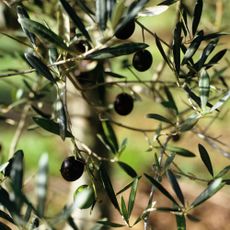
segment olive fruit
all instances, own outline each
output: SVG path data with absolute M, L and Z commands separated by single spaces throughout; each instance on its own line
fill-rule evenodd
M 147 50 L 140 50 L 136 52 L 133 57 L 132 62 L 133 67 L 137 70 L 141 72 L 148 70 L 151 66 L 153 61 L 152 54 Z
M 120 115 L 124 115 L 123 116 L 130 114 L 133 109 L 134 101 L 132 96 L 126 93 L 121 93 L 117 95 L 115 100 L 114 103 L 114 108 L 116 112 Z
M 78 208 L 82 209 L 86 209 L 91 207 L 95 202 L 95 195 L 93 187 L 88 185 L 80 185 L 82 186 L 78 187 L 74 194 L 74 199 L 76 203 Z
M 74 181 L 78 179 L 82 176 L 84 169 L 84 162 L 78 159 L 74 159 L 76 158 L 73 156 L 69 156 L 71 157 L 67 157 L 62 163 L 61 168 L 60 170 L 61 174 L 66 181 Z
M 126 24 L 120 28 L 115 32 L 115 37 L 119 39 L 124 40 L 128 39 L 133 33 L 135 29 L 135 22 L 133 18 L 132 20 L 131 20 Z
M 179 134 L 174 134 L 176 135 L 172 135 L 172 140 L 175 142 L 179 141 L 181 137 Z

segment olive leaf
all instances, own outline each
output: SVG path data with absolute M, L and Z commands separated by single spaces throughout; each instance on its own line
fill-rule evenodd
M 96 0 L 96 19 L 98 23 L 101 30 L 105 30 L 106 29 L 106 25 L 108 17 L 107 10 L 107 1 L 105 0 Z
M 212 177 L 214 176 L 214 174 L 212 164 L 208 153 L 204 146 L 200 144 L 198 144 L 199 151 L 201 158 L 203 162 L 207 168 Z
M 147 114 L 146 117 L 149 118 L 153 119 L 167 123 L 171 124 L 172 125 L 173 125 L 172 121 L 171 121 L 163 116 L 162 115 L 150 113 L 151 114 Z
M 192 28 L 192 32 L 194 36 L 196 32 L 199 24 L 200 22 L 201 17 L 203 8 L 203 0 L 197 0 L 195 5 L 193 17 Z
M 148 47 L 148 45 L 144 43 L 138 43 L 130 42 L 132 43 L 128 43 L 115 46 L 114 47 L 104 48 L 100 50 L 95 51 L 85 57 L 85 59 L 94 60 L 101 60 L 109 58 L 111 58 L 119 56 L 126 55 L 136 52 L 136 51 L 144 49 Z
M 176 73 L 179 75 L 180 69 L 180 55 L 181 39 L 181 22 L 178 22 L 176 25 L 174 32 L 173 45 L 172 50 L 173 48 L 173 55 L 175 66 Z
M 196 155 L 190 151 L 184 148 L 174 146 L 168 145 L 166 146 L 166 150 L 177 154 L 185 157 L 195 157 Z
M 201 106 L 202 111 L 204 111 L 206 110 L 206 106 L 208 102 L 209 95 L 210 89 L 210 80 L 208 72 L 204 69 L 206 68 L 202 68 L 199 73 L 199 90 L 200 94 Z
M 90 36 L 81 19 L 78 15 L 77 16 L 76 10 L 74 10 L 66 0 L 60 0 L 61 3 L 63 7 L 73 22 L 86 39 L 88 39 L 88 41 L 92 41 L 91 40 Z
M 131 177 L 133 177 L 133 178 L 137 176 L 137 174 L 135 170 L 129 165 L 121 161 L 118 161 L 118 165 Z
M 186 220 L 184 215 L 183 215 L 177 214 L 179 215 L 175 215 L 177 224 L 177 230 L 186 230 Z

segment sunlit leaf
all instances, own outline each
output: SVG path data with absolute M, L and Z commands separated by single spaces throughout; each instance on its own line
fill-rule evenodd
M 228 101 L 228 100 L 230 97 L 230 90 L 229 90 L 224 97 L 219 100 L 210 110 L 210 112 L 212 112 L 220 107 L 227 101 Z
M 222 177 L 227 174 L 230 170 L 230 165 L 229 165 L 225 167 L 216 175 L 216 178 L 221 177 Z
M 45 78 L 53 83 L 55 83 L 56 82 L 48 67 L 37 57 L 31 53 L 29 52 L 27 53 L 25 53 L 25 57 L 28 62 L 31 66 L 33 68 L 40 74 L 45 77 Z
M 210 198 L 224 186 L 224 184 L 222 180 L 222 178 L 219 178 L 215 180 L 210 184 L 209 185 L 198 197 L 194 200 L 190 206 L 192 208 L 194 208 L 206 201 L 206 200 Z
M 36 185 L 37 189 L 36 189 L 38 200 L 37 206 L 37 210 L 39 215 L 39 217 L 43 217 L 46 206 L 47 189 L 48 185 L 48 171 L 49 169 L 48 164 L 49 158 L 48 160 L 48 155 L 49 154 L 45 153 L 41 155 L 39 162 L 39 168 L 37 176 L 37 183 Z
M 51 30 L 49 29 L 45 26 L 38 22 L 31 20 L 27 18 L 19 18 L 19 22 L 23 28 L 24 28 L 30 32 L 40 37 L 49 43 L 57 46 L 63 49 L 68 50 L 68 48 L 61 37 L 60 37 Z
M 114 47 L 104 48 L 100 50 L 98 50 L 86 56 L 85 59 L 96 60 L 101 60 L 109 58 L 111 58 L 119 56 L 131 54 L 139 50 L 140 50 L 144 49 L 148 47 L 148 45 L 144 43 L 138 43 L 130 42 L 132 43 L 128 43 L 115 46 Z
M 44 118 L 37 117 L 33 117 L 33 121 L 38 125 L 44 129 L 50 132 L 55 134 L 60 135 L 60 128 L 59 124 L 55 122 L 52 120 Z M 73 137 L 72 132 L 71 134 L 68 130 L 65 136 L 68 137 Z
M 107 18 L 108 14 L 107 16 L 107 1 L 105 0 L 96 0 L 96 19 L 98 23 L 101 30 L 105 30 L 106 26 Z
M 194 36 L 196 32 L 199 24 L 200 22 L 201 17 L 203 8 L 203 0 L 197 0 L 195 5 L 193 17 L 192 28 L 192 32 Z
M 157 5 L 159 6 L 147 7 L 145 8 L 140 12 L 138 14 L 139 17 L 152 16 L 154 16 L 159 15 L 168 10 L 169 6 L 165 5 Z
M 202 68 L 199 73 L 199 90 L 201 103 L 201 107 L 202 111 L 205 111 L 207 103 L 208 103 L 209 94 L 210 90 L 210 80 L 208 72 L 203 68 Z
M 133 182 L 130 193 L 129 197 L 128 206 L 128 216 L 130 217 L 133 210 L 134 205 L 137 191 L 137 187 L 139 179 L 137 177 Z
M 214 174 L 212 164 L 208 153 L 204 146 L 200 144 L 198 144 L 199 151 L 201 158 L 203 162 L 207 168 L 212 177 L 214 176 Z

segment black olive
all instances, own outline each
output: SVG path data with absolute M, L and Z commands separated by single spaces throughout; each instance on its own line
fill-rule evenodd
M 141 72 L 148 70 L 151 66 L 153 61 L 152 54 L 147 50 L 140 50 L 135 53 L 133 57 L 132 64 L 136 70 L 140 71 Z
M 116 112 L 120 115 L 128 115 L 133 110 L 134 102 L 133 97 L 130 95 L 126 93 L 122 93 L 117 95 L 115 100 L 114 103 L 114 108 Z

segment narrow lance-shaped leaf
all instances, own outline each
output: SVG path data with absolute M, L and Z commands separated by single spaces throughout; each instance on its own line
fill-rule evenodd
M 107 10 L 107 14 L 108 18 L 111 18 L 114 7 L 116 3 L 116 0 L 107 0 L 106 3 Z
M 208 153 L 204 146 L 200 144 L 198 144 L 199 151 L 201 158 L 203 162 L 207 168 L 212 177 L 214 176 L 214 174 L 212 164 Z
M 186 230 L 186 220 L 184 215 L 175 215 L 177 224 L 177 230 Z
M 157 47 L 161 54 L 165 62 L 167 63 L 170 68 L 172 68 L 172 65 L 165 52 L 161 44 L 161 42 L 158 36 L 156 34 L 155 39 L 155 40 Z
M 165 86 L 164 89 L 165 92 L 167 97 L 168 101 L 171 103 L 172 107 L 178 116 L 178 109 L 175 102 L 173 97 L 168 87 Z
M 152 114 L 147 114 L 146 117 L 149 118 L 153 119 L 167 123 L 172 124 L 173 126 L 173 124 L 170 120 L 166 118 L 161 115 L 157 114 L 154 114 L 150 113 Z
M 177 154 L 185 157 L 195 157 L 196 155 L 190 151 L 186 149 L 179 147 L 168 145 L 166 146 L 166 150 Z
M 107 13 L 107 1 L 105 0 L 96 0 L 96 18 L 98 23 L 101 30 L 105 30 L 106 29 L 107 17 L 108 16 Z
M 86 39 L 89 39 L 87 40 L 91 41 L 91 39 L 87 30 L 81 19 L 77 14 L 76 12 L 70 5 L 66 0 L 60 0 L 61 3 L 63 7 L 73 22 Z
M 133 210 L 134 205 L 136 196 L 138 182 L 139 180 L 137 177 L 133 182 L 130 193 L 129 197 L 128 206 L 128 216 L 130 217 Z
M 216 178 L 221 177 L 222 177 L 230 171 L 230 165 L 229 165 L 225 167 L 216 175 Z
M 185 204 L 185 202 L 183 194 L 177 180 L 175 176 L 172 172 L 171 170 L 167 170 L 167 176 L 174 191 L 180 201 L 184 206 Z
M 5 212 L 1 210 L 0 211 L 0 218 L 12 223 L 15 224 L 15 223 L 11 216 Z
M 200 22 L 201 17 L 202 13 L 203 5 L 203 0 L 197 0 L 196 3 L 194 10 L 193 18 L 192 27 L 192 32 L 194 36 L 196 32 L 199 24 Z
M 220 51 L 213 56 L 205 66 L 207 67 L 205 68 L 208 68 L 215 64 L 217 64 L 223 57 L 226 53 L 227 51 L 227 49 L 224 49 Z
M 17 12 L 18 18 L 28 18 L 29 20 L 29 16 L 25 8 L 21 5 L 20 5 L 18 6 L 17 7 Z M 29 32 L 29 31 L 22 26 L 22 28 L 25 33 L 31 42 L 31 43 L 35 45 L 36 43 L 36 38 L 34 34 Z
M 38 198 L 37 208 L 39 217 L 43 217 L 46 206 L 45 207 L 47 194 L 48 178 L 48 154 L 46 153 L 40 157 L 39 164 L 39 169 L 37 177 L 37 188 L 36 190 Z
M 125 203 L 124 198 L 125 197 L 121 196 L 121 209 L 122 215 L 124 219 L 126 222 L 127 223 L 129 223 L 129 217 L 127 208 Z
M 198 197 L 194 200 L 190 206 L 192 208 L 194 208 L 201 204 L 211 197 L 217 192 L 224 186 L 224 184 L 222 180 L 222 178 L 219 178 L 215 180 L 210 184 L 209 185 Z
M 183 132 L 190 130 L 195 126 L 198 121 L 200 117 L 201 116 L 197 114 L 193 114 L 191 115 L 185 120 L 180 124 L 179 129 L 182 133 Z
M 199 31 L 191 43 L 186 52 L 182 61 L 182 64 L 186 64 L 188 61 L 189 60 L 191 59 L 199 47 L 202 41 L 203 37 L 203 31 Z
M 116 209 L 120 212 L 120 208 L 114 191 L 111 181 L 107 173 L 107 171 L 104 164 L 101 164 L 100 171 L 100 175 L 103 185 L 104 188 L 110 200 Z
M 215 39 L 210 42 L 208 44 L 204 49 L 199 60 L 197 62 L 194 67 L 195 67 L 195 68 L 198 72 L 204 65 L 204 64 L 208 57 L 214 49 L 216 46 L 218 42 L 218 39 Z
M 205 111 L 207 103 L 208 103 L 209 94 L 210 88 L 210 80 L 208 72 L 203 68 L 202 68 L 199 73 L 199 90 L 200 94 L 201 106 L 202 111 Z
M 104 121 L 103 120 L 102 125 L 103 130 L 104 138 L 106 142 L 110 147 L 113 152 L 113 153 L 117 153 L 119 149 L 119 146 L 116 135 L 112 126 L 110 122 L 108 121 Z
M 107 218 L 103 218 L 105 219 L 98 220 L 97 223 L 107 227 L 111 227 L 116 228 L 125 227 L 125 225 L 121 224 L 108 221 Z
M 53 76 L 49 70 L 49 68 L 37 57 L 31 53 L 25 53 L 25 57 L 28 62 L 31 66 L 33 68 L 40 74 L 45 77 L 45 78 L 53 83 L 57 83 L 56 82 Z
M 180 48 L 181 44 L 180 46 L 181 40 L 181 24 L 182 23 L 178 22 L 174 31 L 173 45 L 172 50 L 173 48 L 173 54 L 175 66 L 176 73 L 179 75 L 180 69 Z
M 89 15 L 93 20 L 92 15 L 94 15 L 94 13 L 90 7 L 88 7 L 88 6 L 85 1 L 86 0 L 76 0 L 77 5 L 88 15 Z
M 2 222 L 0 222 L 0 229 L 3 230 L 13 230 L 11 228 L 4 223 Z
M 52 120 L 44 118 L 37 117 L 33 117 L 34 122 L 41 127 L 46 130 L 50 132 L 55 134 L 60 135 L 60 128 L 59 124 L 55 122 Z M 65 135 L 67 137 L 73 137 L 73 136 L 68 130 Z
M 128 43 L 115 46 L 114 47 L 104 48 L 100 50 L 98 50 L 86 56 L 85 59 L 94 60 L 101 60 L 109 58 L 111 58 L 119 56 L 131 54 L 139 50 L 140 50 L 144 49 L 148 47 L 148 45 L 144 43 L 138 43 L 130 42 L 132 43 Z
M 51 44 L 66 50 L 68 50 L 68 48 L 61 37 L 60 37 L 55 33 L 51 30 L 49 29 L 45 26 L 38 22 L 31 20 L 27 18 L 18 18 L 19 22 L 23 28 L 24 28 L 30 32 L 33 33 L 38 36 L 45 40 L 47 42 Z
M 176 201 L 168 191 L 156 180 L 152 177 L 146 174 L 145 173 L 146 178 L 158 189 L 159 189 L 159 191 L 163 194 L 177 206 L 179 206 L 177 202 Z
M 133 177 L 133 178 L 137 176 L 137 173 L 136 172 L 132 167 L 125 163 L 120 161 L 118 161 L 119 166 L 131 177 Z
M 230 90 L 229 90 L 226 95 L 217 102 L 210 110 L 210 112 L 212 112 L 220 107 L 227 101 L 228 101 L 228 100 L 230 97 Z

